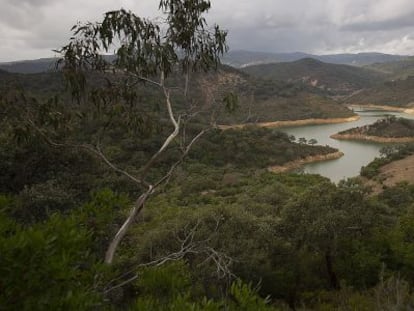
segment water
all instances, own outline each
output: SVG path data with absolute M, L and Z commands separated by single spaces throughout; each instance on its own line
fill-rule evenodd
M 362 110 L 355 112 L 360 115 L 360 119 L 356 121 L 338 124 L 311 125 L 303 126 L 282 128 L 280 130 L 296 137 L 296 139 L 303 137 L 308 140 L 312 138 L 316 139 L 320 145 L 328 145 L 335 148 L 344 153 L 344 156 L 338 159 L 327 161 L 311 163 L 304 166 L 303 169 L 305 173 L 314 174 L 319 174 L 327 177 L 336 182 L 342 179 L 352 177 L 359 175 L 361 167 L 366 165 L 372 161 L 375 157 L 379 156 L 380 150 L 385 144 L 371 142 L 336 140 L 329 137 L 331 135 L 350 128 L 370 124 L 389 115 L 393 115 L 410 119 L 414 119 L 414 115 L 409 114 L 385 111 L 376 111 Z

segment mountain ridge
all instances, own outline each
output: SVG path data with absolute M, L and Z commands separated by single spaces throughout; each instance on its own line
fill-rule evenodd
M 227 65 L 238 68 L 243 68 L 252 65 L 273 63 L 290 62 L 305 58 L 313 58 L 327 63 L 353 65 L 354 66 L 365 66 L 377 63 L 386 63 L 398 61 L 402 61 L 411 56 L 405 55 L 395 55 L 376 52 L 354 53 L 346 53 L 319 55 L 301 52 L 279 53 L 239 50 L 233 50 L 222 56 L 222 62 Z M 16 73 L 38 73 L 53 70 L 55 62 L 59 59 L 56 57 L 51 58 L 45 58 L 21 60 L 4 62 L 0 62 L 0 69 Z
M 377 63 L 384 63 L 402 60 L 410 56 L 406 55 L 395 55 L 376 52 L 352 53 L 345 53 L 320 55 L 300 52 L 286 53 L 254 52 L 255 51 L 235 50 L 227 53 L 222 59 L 223 62 L 227 64 L 238 68 L 242 68 L 250 65 L 259 64 L 290 62 L 298 60 L 302 58 L 313 58 L 328 63 L 352 65 L 357 66 L 362 66 Z

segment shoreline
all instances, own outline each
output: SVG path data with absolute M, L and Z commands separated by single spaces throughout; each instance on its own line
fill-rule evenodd
M 255 126 L 269 128 L 275 128 L 295 126 L 309 125 L 330 124 L 343 123 L 356 121 L 360 119 L 360 115 L 355 115 L 355 116 L 343 118 L 337 118 L 319 119 L 313 118 L 309 119 L 295 120 L 277 121 L 267 122 L 249 123 L 228 125 L 217 125 L 218 128 L 223 130 L 230 129 L 240 129 L 244 128 L 248 126 Z
M 341 134 L 337 133 L 330 136 L 331 138 L 339 140 L 349 140 L 368 141 L 380 143 L 407 143 L 414 142 L 414 137 L 390 137 L 372 136 L 360 134 Z
M 356 108 L 361 108 L 366 109 L 366 108 L 370 109 L 370 108 L 374 109 L 390 111 L 407 113 L 408 114 L 414 114 L 414 108 L 408 108 L 392 106 L 383 105 L 367 104 L 357 105 L 359 104 L 352 104 L 346 106 L 351 109 Z
M 317 155 L 305 157 L 305 158 L 292 161 L 288 162 L 283 165 L 279 165 L 271 166 L 267 168 L 268 171 L 274 173 L 282 173 L 290 171 L 299 168 L 304 165 L 307 164 L 317 162 L 332 160 L 337 159 L 343 156 L 345 154 L 342 152 L 338 151 L 336 152 L 330 153 L 322 155 Z

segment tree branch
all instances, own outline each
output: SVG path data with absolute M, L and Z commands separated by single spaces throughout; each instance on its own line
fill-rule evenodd
M 172 106 L 170 99 L 170 94 L 168 90 L 164 87 L 163 88 L 164 95 L 166 99 L 166 103 L 169 116 L 174 128 L 173 132 L 169 135 L 160 148 L 152 157 L 147 163 L 142 170 L 141 177 L 143 179 L 145 179 L 146 175 L 147 175 L 149 170 L 153 164 L 156 160 L 170 144 L 177 136 L 179 134 L 181 117 L 179 116 L 177 121 L 175 118 L 173 113 Z

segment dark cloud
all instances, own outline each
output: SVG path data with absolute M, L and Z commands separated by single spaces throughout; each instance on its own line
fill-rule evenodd
M 344 25 L 339 29 L 346 31 L 356 32 L 367 31 L 383 31 L 396 30 L 406 28 L 414 28 L 414 11 L 410 13 L 402 16 L 401 16 L 390 19 L 387 19 L 375 21 L 370 21 L 358 22 Z
M 389 53 L 414 54 L 414 41 L 411 35 L 414 29 L 414 0 L 408 0 L 236 0 L 212 0 L 212 8 L 207 17 L 209 23 L 216 23 L 229 31 L 229 41 L 231 49 L 260 50 L 270 52 L 283 52 L 300 51 L 314 53 L 357 52 L 372 51 Z M 0 52 L 0 61 L 6 61 L 25 58 L 48 57 L 53 55 L 52 50 L 62 46 L 70 36 L 69 28 L 78 21 L 94 21 L 100 19 L 105 11 L 122 7 L 133 10 L 136 14 L 147 17 L 155 17 L 160 14 L 157 10 L 159 0 L 0 0 L 0 38 L 2 45 Z

